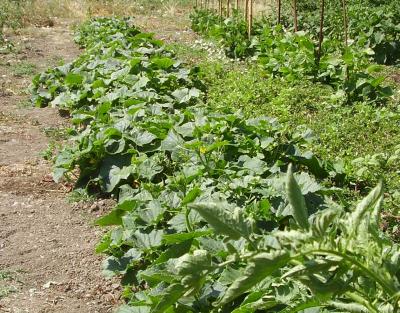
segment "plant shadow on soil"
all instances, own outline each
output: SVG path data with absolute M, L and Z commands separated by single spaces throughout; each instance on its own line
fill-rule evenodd
M 51 165 L 39 155 L 46 150 L 49 142 L 60 143 L 65 137 L 63 132 L 69 121 L 59 116 L 55 109 L 37 109 L 30 106 L 26 90 L 33 74 L 57 63 L 60 59 L 71 60 L 79 54 L 79 50 L 73 43 L 69 29 L 70 21 L 62 21 L 53 28 L 30 28 L 21 30 L 21 34 L 12 36 L 11 39 L 17 48 L 7 54 L 0 54 L 0 219 L 0 312 L 110 312 L 119 299 L 119 288 L 114 285 L 112 280 L 105 280 L 100 271 L 101 257 L 94 255 L 94 247 L 103 232 L 94 227 L 91 222 L 106 211 L 110 205 L 104 202 L 89 202 L 69 203 L 67 197 L 70 186 L 53 183 L 51 176 Z

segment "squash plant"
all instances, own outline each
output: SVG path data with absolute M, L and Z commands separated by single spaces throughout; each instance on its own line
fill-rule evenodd
M 98 226 L 112 226 L 97 246 L 95 251 L 108 255 L 103 264 L 104 275 L 121 277 L 126 303 L 118 312 L 296 312 L 308 310 L 315 312 L 397 312 L 399 296 L 399 249 L 379 232 L 379 212 L 382 199 L 382 185 L 377 186 L 353 211 L 348 211 L 350 203 L 335 204 L 334 199 L 341 198 L 345 190 L 331 185 L 338 174 L 333 164 L 319 159 L 308 150 L 310 133 L 290 131 L 272 118 L 262 117 L 247 119 L 237 112 L 209 107 L 203 101 L 205 90 L 195 68 L 189 69 L 182 65 L 160 41 L 130 25 L 130 20 L 95 19 L 83 25 L 75 38 L 87 50 L 73 62 L 50 70 L 35 77 L 32 84 L 33 102 L 39 106 L 51 105 L 69 112 L 74 126 L 70 142 L 55 158 L 54 176 L 56 180 L 78 174 L 77 187 L 115 196 L 118 202 L 115 208 L 97 221 Z

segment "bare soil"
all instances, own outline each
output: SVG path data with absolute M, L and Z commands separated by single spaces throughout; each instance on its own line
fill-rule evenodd
M 33 313 L 58 312 L 79 313 L 112 312 L 120 302 L 120 283 L 116 280 L 106 280 L 101 274 L 101 264 L 103 256 L 94 255 L 94 248 L 104 231 L 93 225 L 95 218 L 104 214 L 113 205 L 111 200 L 99 200 L 88 202 L 71 203 L 67 198 L 72 186 L 56 184 L 51 177 L 51 164 L 43 159 L 41 155 L 48 147 L 49 142 L 60 140 L 56 137 L 58 132 L 69 125 L 69 121 L 59 115 L 56 109 L 48 108 L 43 109 L 33 108 L 29 105 L 29 93 L 28 88 L 33 75 L 57 64 L 61 61 L 70 62 L 81 52 L 73 42 L 70 27 L 76 21 L 68 20 L 55 20 L 53 27 L 27 28 L 10 38 L 15 46 L 14 52 L 7 54 L 0 54 L 0 312 L 26 312 Z M 156 33 L 156 37 L 171 43 L 177 42 L 185 44 L 192 44 L 198 38 L 189 28 L 189 21 L 185 12 L 178 11 L 159 16 L 148 15 L 135 17 L 135 23 L 144 31 Z
M 80 50 L 73 44 L 69 26 L 71 21 L 57 21 L 53 28 L 35 28 L 27 29 L 11 38 L 16 45 L 14 53 L 0 55 L 0 312 L 78 312 L 111 312 L 118 302 L 119 283 L 103 279 L 100 268 L 102 257 L 94 254 L 94 248 L 102 234 L 102 230 L 93 225 L 93 220 L 104 212 L 109 206 L 105 200 L 94 203 L 69 203 L 67 195 L 70 186 L 55 184 L 51 178 L 51 165 L 39 155 L 46 149 L 50 138 L 45 134 L 45 130 L 50 128 L 59 129 L 68 125 L 68 121 L 59 116 L 55 109 L 48 108 L 44 109 L 32 108 L 27 105 L 29 96 L 26 90 L 34 73 L 55 65 L 61 60 L 69 61 L 78 55 Z M 21 71 L 26 65 L 33 70 Z

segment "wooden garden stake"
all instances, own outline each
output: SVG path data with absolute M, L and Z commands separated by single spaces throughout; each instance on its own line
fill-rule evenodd
M 230 15 L 230 0 L 227 0 L 227 5 L 226 9 L 227 13 L 226 12 L 228 18 Z
M 248 23 L 249 19 L 249 0 L 245 0 L 245 14 L 246 20 Z
M 278 19 L 277 23 L 280 24 L 281 24 L 281 0 L 277 0 L 277 7 L 278 15 Z
M 252 29 L 253 17 L 253 1 L 255 0 L 251 0 L 249 1 L 250 5 L 249 11 L 248 26 L 248 37 L 250 41 L 251 38 Z
M 298 24 L 297 7 L 297 0 L 293 0 L 293 5 L 294 21 L 294 31 L 297 32 L 298 30 Z

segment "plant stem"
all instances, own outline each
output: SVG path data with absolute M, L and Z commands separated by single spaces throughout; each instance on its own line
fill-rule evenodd
M 340 257 L 347 261 L 356 266 L 364 273 L 380 284 L 385 290 L 388 294 L 392 295 L 396 293 L 396 290 L 391 286 L 377 274 L 372 271 L 368 268 L 355 259 L 351 257 L 346 254 L 336 251 L 326 250 L 320 249 L 322 250 L 313 250 L 308 253 L 314 254 L 327 255 L 332 255 Z
M 189 216 L 191 211 L 192 210 L 187 207 L 186 208 L 185 215 L 185 219 L 186 227 L 188 231 L 188 232 L 192 232 L 193 230 L 193 228 L 191 224 Z

